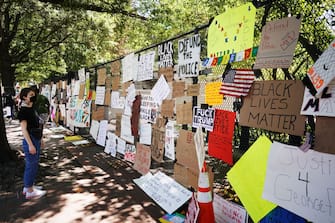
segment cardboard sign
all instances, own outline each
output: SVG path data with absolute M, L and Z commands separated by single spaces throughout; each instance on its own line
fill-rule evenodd
M 152 130 L 152 143 L 151 147 L 152 151 L 152 157 L 155 161 L 160 162 L 164 161 L 163 160 L 164 153 L 165 137 L 165 128 L 159 128 L 153 127 Z
M 84 98 L 85 90 L 85 84 L 80 84 L 79 94 L 78 97 L 79 99 L 83 99 Z
M 327 87 L 330 82 L 334 79 L 335 75 L 335 67 L 334 63 L 335 53 L 335 40 L 333 40 L 328 49 L 325 51 L 323 53 L 318 59 L 314 65 L 309 70 L 307 75 L 308 77 L 311 81 L 316 91 L 316 95 L 314 95 L 318 98 L 322 95 L 324 88 Z
M 173 98 L 180 97 L 184 96 L 185 82 L 183 81 L 181 82 L 173 82 L 172 84 L 173 88 L 172 95 Z
M 181 130 L 180 129 L 179 134 L 177 141 L 176 150 L 176 158 L 178 163 L 190 168 L 196 172 L 198 172 L 199 167 L 198 166 L 198 162 L 195 145 L 194 138 L 194 133 L 190 131 L 185 130 Z
M 208 150 L 208 155 L 218 158 L 231 165 L 233 164 L 233 160 L 232 145 L 234 130 L 236 113 L 234 112 L 227 111 L 216 109 L 215 111 L 216 115 L 215 116 L 214 127 L 213 131 L 209 133 Z
M 177 104 L 176 107 L 176 118 L 177 124 L 192 124 L 193 119 L 192 112 L 192 102 L 187 102 L 184 104 Z
M 121 64 L 120 60 L 117 60 L 111 63 L 111 74 L 114 75 L 119 75 L 121 72 Z
M 120 87 L 120 76 L 112 76 L 112 84 L 111 82 L 112 86 L 112 90 L 114 91 L 118 91 Z
M 107 77 L 106 69 L 104 66 L 103 68 L 99 68 L 97 71 L 98 76 L 97 79 L 97 85 L 105 85 L 106 75 Z
M 323 92 L 320 98 L 317 98 L 312 95 L 307 87 L 305 87 L 305 89 L 303 101 L 301 108 L 301 114 L 306 115 L 324 116 L 328 116 L 335 117 L 335 80 L 333 80 L 328 86 L 324 88 Z
M 174 100 L 163 100 L 161 107 L 161 115 L 164 117 L 172 118 L 174 115 Z
M 165 68 L 159 68 L 158 72 L 160 75 L 164 75 L 164 76 L 167 81 L 168 82 L 172 82 L 173 80 L 174 75 L 173 70 L 174 72 L 173 67 L 167 67 Z
M 268 158 L 266 176 L 263 192 L 263 198 L 275 203 L 280 206 L 292 212 L 313 222 L 333 223 L 335 218 L 335 188 L 335 171 L 333 171 L 335 166 L 335 156 L 330 154 L 322 153 L 312 150 L 305 152 L 301 151 L 298 147 L 282 144 L 283 143 L 273 142 Z
M 106 89 L 110 89 L 109 90 L 111 89 L 112 81 L 112 77 L 111 76 L 107 76 L 105 80 L 105 85 Z
M 105 111 L 105 107 L 103 106 L 94 106 L 92 110 L 92 119 L 97 120 L 102 120 L 104 119 Z
M 268 68 L 289 68 L 292 62 L 293 58 L 294 51 L 298 40 L 301 21 L 302 20 L 297 18 L 293 16 L 274 21 L 267 22 L 265 26 L 263 26 L 262 31 L 262 35 L 260 44 L 257 55 L 255 64 L 253 69 Z
M 147 174 L 149 172 L 151 163 L 151 148 L 148 146 L 137 143 L 136 146 L 136 152 L 135 159 L 133 167 L 134 169 L 143 175 Z
M 193 85 L 189 85 L 187 88 L 187 92 L 186 95 L 189 96 L 199 96 L 200 92 L 200 84 L 191 84 Z
M 105 93 L 104 104 L 105 105 L 110 106 L 111 104 L 111 93 L 110 89 L 106 89 Z
M 198 189 L 198 183 L 199 171 L 197 170 L 193 170 L 180 164 L 177 161 L 174 166 L 174 177 L 176 181 L 177 181 L 186 187 L 191 187 L 196 190 Z M 209 179 L 211 190 L 213 189 L 212 186 L 213 186 L 214 178 L 214 173 L 213 173 L 211 168 L 209 167 L 208 166 Z
M 335 127 L 334 129 L 335 123 L 335 119 L 333 116 L 332 118 L 328 117 L 317 117 L 316 121 L 315 132 L 315 142 L 314 149 L 317 151 L 331 154 L 335 154 L 335 146 L 333 140 L 334 140 L 335 132 Z
M 258 81 L 254 82 L 250 90 L 249 94 L 244 100 L 240 116 L 240 125 L 241 125 L 264 129 L 277 132 L 284 132 L 289 134 L 302 136 L 304 134 L 305 126 L 305 117 L 300 114 L 300 107 L 303 96 L 304 87 L 301 81 L 295 80 L 288 80 L 286 81 Z

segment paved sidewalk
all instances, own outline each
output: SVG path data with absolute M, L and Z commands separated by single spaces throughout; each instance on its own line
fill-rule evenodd
M 62 139 L 51 138 L 52 132 L 46 134 L 47 138 L 42 152 L 39 172 L 37 180 L 37 184 L 42 186 L 48 191 L 45 197 L 35 200 L 27 200 L 21 195 L 22 187 L 23 160 L 15 165 L 15 170 L 10 178 L 14 184 L 6 191 L 0 191 L 0 222 L 45 222 L 50 223 L 55 222 L 59 223 L 78 222 L 158 222 L 158 218 L 164 215 L 164 211 L 157 205 L 140 189 L 133 183 L 132 179 L 140 177 L 140 174 L 135 171 L 125 162 L 112 157 L 104 153 L 102 148 L 92 143 L 86 146 L 74 146 L 70 143 L 66 142 Z M 13 148 L 20 149 L 22 136 L 17 120 L 13 122 L 7 126 L 7 133 L 10 144 Z

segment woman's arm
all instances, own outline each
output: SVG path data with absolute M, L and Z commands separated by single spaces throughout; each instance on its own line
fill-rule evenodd
M 29 133 L 27 129 L 27 122 L 26 120 L 22 120 L 20 123 L 22 132 L 24 137 L 28 144 L 29 148 L 30 155 L 31 154 L 36 154 L 36 149 L 30 137 Z

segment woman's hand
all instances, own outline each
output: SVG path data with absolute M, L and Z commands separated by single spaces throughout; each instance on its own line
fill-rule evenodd
M 34 145 L 30 145 L 32 146 L 29 146 L 29 153 L 33 155 L 36 154 L 37 151 Z

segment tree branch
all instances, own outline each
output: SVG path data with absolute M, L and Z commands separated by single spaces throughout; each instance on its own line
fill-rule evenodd
M 143 20 L 147 20 L 147 18 L 143 16 L 141 16 L 135 13 L 129 12 L 121 8 L 114 7 L 113 5 L 108 5 L 112 7 L 110 8 L 102 7 L 97 5 L 86 3 L 71 1 L 71 3 L 66 2 L 68 1 L 60 0 L 38 0 L 41 2 L 55 4 L 59 5 L 65 8 L 77 8 L 85 10 L 93 11 L 98 12 L 116 14 L 120 14 L 131 17 Z M 121 3 L 115 2 L 114 4 L 118 6 Z

